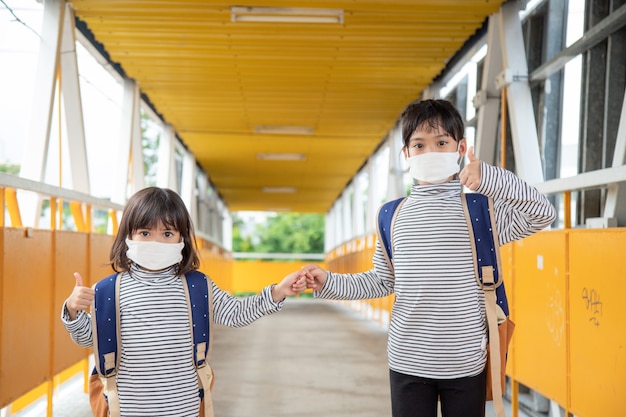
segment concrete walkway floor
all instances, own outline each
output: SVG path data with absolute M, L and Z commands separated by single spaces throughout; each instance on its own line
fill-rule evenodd
M 216 376 L 213 394 L 216 417 L 391 417 L 386 350 L 387 334 L 385 330 L 339 303 L 302 298 L 287 300 L 282 311 L 243 328 L 214 327 L 213 351 L 211 360 Z M 61 386 L 54 398 L 54 417 L 86 417 L 91 415 L 86 394 L 82 393 L 82 379 L 78 377 Z M 45 402 L 41 401 L 13 417 L 45 417 Z M 494 417 L 492 405 L 488 403 L 486 417 Z M 510 405 L 506 402 L 507 416 L 511 416 Z M 529 417 L 521 412 L 518 417 Z
M 245 328 L 237 329 L 221 329 L 216 333 L 212 362 L 216 375 L 213 393 L 216 416 L 227 417 L 259 416 L 266 417 L 385 417 L 391 415 L 389 398 L 388 371 L 386 355 L 386 332 L 367 321 L 359 318 L 339 304 L 302 298 L 286 300 L 283 312 L 264 318 Z

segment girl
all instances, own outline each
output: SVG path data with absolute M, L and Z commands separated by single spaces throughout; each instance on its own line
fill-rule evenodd
M 113 269 L 120 274 L 120 324 L 121 350 L 117 381 L 121 416 L 198 416 L 200 404 L 197 373 L 193 361 L 189 311 L 181 276 L 200 267 L 192 223 L 184 203 L 174 191 L 151 187 L 139 191 L 130 198 L 123 212 L 120 227 L 110 253 L 110 262 Z M 263 316 L 279 311 L 285 298 L 306 290 L 306 280 L 297 272 L 287 276 L 278 284 L 266 287 L 260 294 L 245 298 L 235 298 L 220 289 L 207 277 L 212 293 L 212 322 L 238 328 L 247 325 Z M 93 347 L 92 322 L 86 309 L 93 304 L 95 289 L 82 286 L 82 277 L 75 273 L 76 285 L 63 307 L 62 321 L 74 341 L 84 347 Z M 158 365 L 153 361 L 158 357 Z
M 403 152 L 414 180 L 410 194 L 398 212 L 394 225 L 393 248 L 393 271 L 389 268 L 379 241 L 373 259 L 374 268 L 369 271 L 355 274 L 338 274 L 325 271 L 314 265 L 307 266 L 307 285 L 315 290 L 315 297 L 334 299 L 362 299 L 383 297 L 395 292 L 395 297 L 389 329 L 388 344 L 392 413 L 394 417 L 436 417 L 438 400 L 444 417 L 484 417 L 486 392 L 486 331 L 484 294 L 475 279 L 469 232 L 462 206 L 462 185 L 494 199 L 496 224 L 500 243 L 504 244 L 528 236 L 549 226 L 555 219 L 555 209 L 544 196 L 509 171 L 480 162 L 469 148 L 468 163 L 459 174 L 460 162 L 467 152 L 463 119 L 452 104 L 444 100 L 425 100 L 411 103 L 401 116 Z

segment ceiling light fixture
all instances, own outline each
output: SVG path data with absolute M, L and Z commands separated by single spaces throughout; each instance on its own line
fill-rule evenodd
M 286 161 L 302 161 L 306 159 L 306 155 L 299 153 L 257 153 L 257 159 L 260 160 Z
M 237 6 L 231 6 L 231 22 L 271 22 L 294 23 L 326 23 L 343 24 L 343 9 L 313 8 L 283 7 L 259 7 Z
M 254 127 L 254 132 L 258 134 L 280 134 L 303 135 L 309 135 L 314 133 L 313 127 L 305 126 L 272 126 L 263 125 Z
M 262 187 L 262 192 L 265 193 L 294 193 L 296 192 L 296 188 L 294 187 Z

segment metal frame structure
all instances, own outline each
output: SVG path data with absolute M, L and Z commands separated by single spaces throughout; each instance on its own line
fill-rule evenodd
M 602 227 L 626 225 L 626 200 L 624 187 L 626 182 L 626 111 L 624 69 L 626 62 L 624 50 L 626 4 L 620 5 L 607 0 L 587 2 L 585 32 L 580 39 L 568 47 L 563 46 L 568 2 L 564 0 L 547 0 L 539 3 L 529 15 L 520 19 L 519 2 L 506 2 L 498 13 L 490 16 L 486 37 L 474 40 L 461 57 L 424 92 L 422 98 L 439 97 L 444 87 L 466 64 L 470 63 L 481 47 L 487 44 L 487 55 L 476 64 L 477 90 L 473 92 L 467 76 L 447 93 L 447 98 L 457 103 L 462 113 L 467 100 L 476 108 L 476 116 L 466 121 L 467 126 L 476 126 L 475 152 L 479 159 L 491 164 L 505 166 L 549 196 L 556 205 L 568 206 L 573 192 L 578 206 L 573 226 Z M 566 64 L 579 55 L 584 56 L 583 101 L 583 126 L 579 145 L 582 163 L 576 176 L 559 179 L 561 138 L 562 115 L 563 73 Z M 392 129 L 384 144 L 391 149 L 389 177 L 386 199 L 394 198 L 402 188 L 401 159 L 392 157 L 400 140 Z M 371 188 L 367 201 L 367 213 L 375 213 L 379 202 Z M 330 248 L 339 245 L 351 236 L 331 236 Z M 381 175 L 373 165 L 374 158 L 370 158 L 364 169 L 372 175 Z M 506 89 L 505 128 L 502 122 L 502 89 Z M 373 217 L 367 216 L 366 230 L 371 231 Z M 572 226 L 563 218 L 569 215 L 564 212 L 560 221 L 567 227 Z M 328 212 L 329 222 L 333 222 L 335 209 Z M 601 100 L 596 104 L 590 97 L 590 92 Z M 336 200 L 343 202 L 345 195 Z
M 35 86 L 36 96 L 33 101 L 30 130 L 24 145 L 20 177 L 35 181 L 46 182 L 46 171 L 50 146 L 52 119 L 54 111 L 61 111 L 55 103 L 55 96 L 63 98 L 65 140 L 68 148 L 71 184 L 57 184 L 85 194 L 90 194 L 90 170 L 88 164 L 76 48 L 76 42 L 81 42 L 89 51 L 123 85 L 123 96 L 120 117 L 120 131 L 117 144 L 117 158 L 112 163 L 113 194 L 110 198 L 115 203 L 123 205 L 131 194 L 145 186 L 142 137 L 140 120 L 142 109 L 146 109 L 150 117 L 164 127 L 158 152 L 157 185 L 173 189 L 180 193 L 187 206 L 198 229 L 198 234 L 229 249 L 230 242 L 223 239 L 231 233 L 224 231 L 230 227 L 230 215 L 206 174 L 198 168 L 195 158 L 180 142 L 171 126 L 163 123 L 150 106 L 143 102 L 138 83 L 118 73 L 89 41 L 75 29 L 73 9 L 63 0 L 49 0 L 44 3 L 44 18 Z M 21 211 L 26 214 L 24 224 L 37 227 L 41 212 L 42 199 L 36 200 L 32 193 L 19 193 Z

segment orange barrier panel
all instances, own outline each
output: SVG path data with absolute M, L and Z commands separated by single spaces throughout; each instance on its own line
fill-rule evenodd
M 90 351 L 75 344 L 65 329 L 60 319 L 62 305 L 71 292 L 75 285 L 74 271 L 78 271 L 85 275 L 88 267 L 89 257 L 88 234 L 65 231 L 57 231 L 53 232 L 55 242 L 54 267 L 54 274 L 47 278 L 53 279 L 54 287 L 52 310 L 53 350 L 52 362 L 53 366 L 51 375 L 57 374 L 89 355 Z
M 626 316 L 626 268 L 624 264 L 624 250 L 626 246 L 626 229 L 609 229 L 571 230 L 570 235 L 569 251 L 570 257 L 570 278 L 569 289 L 571 333 L 571 412 L 579 416 L 613 416 L 624 415 L 624 392 L 626 392 L 626 328 L 624 320 Z
M 27 238 L 24 228 L 2 228 L 4 242 L 2 255 L 3 259 L 2 318 L 2 354 L 0 361 L 0 406 L 10 403 L 33 388 L 49 379 L 50 369 L 49 348 L 52 344 L 50 325 L 51 321 L 53 284 L 51 275 L 53 259 L 51 231 L 30 230 Z
M 204 241 L 198 241 L 199 255 L 201 259 L 201 264 L 199 270 L 209 277 L 221 289 L 230 293 L 233 293 L 232 270 L 233 261 L 229 254 L 223 249 L 213 243 Z
M 268 285 L 280 282 L 286 275 L 299 269 L 303 266 L 312 262 L 284 262 L 262 261 L 237 261 L 233 263 L 233 284 L 232 289 L 234 293 L 243 292 L 258 292 Z M 323 268 L 325 268 L 324 263 L 316 263 Z
M 101 279 L 113 273 L 113 269 L 109 266 L 110 252 L 113 242 L 115 236 L 91 233 L 88 240 L 89 246 L 89 262 L 85 271 L 75 270 L 83 275 L 84 285 L 92 286 Z
M 567 323 L 566 310 L 567 282 L 566 245 L 567 233 L 562 232 L 544 232 L 514 243 L 512 248 L 514 263 L 512 286 L 506 281 L 509 302 L 512 307 L 512 318 L 516 325 L 509 357 L 508 372 L 513 378 L 563 405 L 567 404 Z

